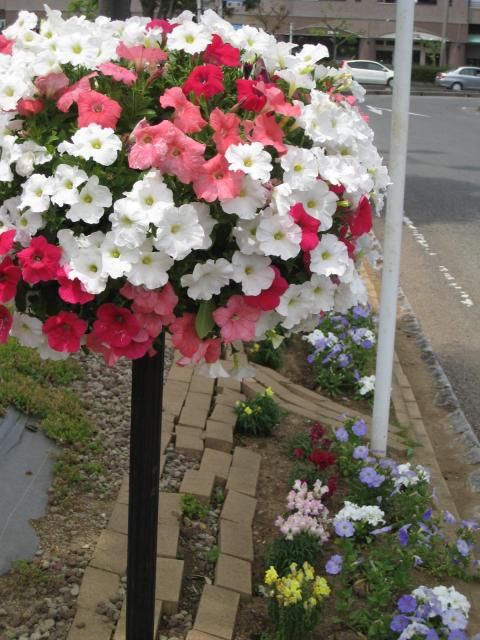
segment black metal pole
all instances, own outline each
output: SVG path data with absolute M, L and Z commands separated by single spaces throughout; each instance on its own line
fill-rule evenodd
M 116 20 L 124 20 L 130 17 L 130 0 L 99 0 L 99 15 L 106 16 Z
M 130 448 L 127 574 L 126 615 L 126 640 L 153 640 L 154 634 L 155 590 L 159 487 L 160 473 L 161 418 L 162 410 L 164 355 L 164 335 L 162 334 L 157 354 L 153 357 L 146 356 L 133 362 L 132 369 L 131 425 Z

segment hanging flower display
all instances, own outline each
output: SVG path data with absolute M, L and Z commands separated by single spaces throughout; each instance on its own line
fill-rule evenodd
M 189 11 L 168 22 L 135 17 L 123 22 L 100 17 L 94 23 L 77 16 L 65 20 L 60 12 L 46 8 L 46 18 L 39 22 L 35 14 L 21 11 L 16 22 L 4 30 L 0 58 L 0 342 L 14 335 L 21 344 L 38 349 L 43 357 L 62 358 L 83 348 L 102 354 L 109 365 L 121 357 L 135 359 L 154 352 L 156 339 L 167 329 L 184 363 L 199 364 L 208 375 L 225 375 L 219 361 L 222 344 L 259 339 L 278 324 L 294 333 L 315 326 L 319 312 L 345 309 L 366 301 L 366 291 L 357 270 L 359 257 L 366 253 L 373 209 L 380 207 L 389 177 L 373 144 L 373 133 L 356 104 L 364 90 L 341 71 L 320 64 L 329 53 L 323 45 L 306 45 L 297 51 L 293 43 L 279 42 L 263 31 L 249 26 L 237 29 L 210 10 L 197 22 Z

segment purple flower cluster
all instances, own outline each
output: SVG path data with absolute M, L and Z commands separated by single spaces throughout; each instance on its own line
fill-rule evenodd
M 364 466 L 361 470 L 359 474 L 359 478 L 361 482 L 371 488 L 377 488 L 381 486 L 385 480 L 386 476 L 378 473 L 373 467 L 369 466 Z

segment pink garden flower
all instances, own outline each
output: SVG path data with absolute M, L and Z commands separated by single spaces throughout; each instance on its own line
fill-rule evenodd
M 81 340 L 87 329 L 88 323 L 80 318 L 74 313 L 64 311 L 60 311 L 57 315 L 51 316 L 43 323 L 42 332 L 46 335 L 49 346 L 56 351 L 74 353 L 80 350 Z
M 207 123 L 203 118 L 199 107 L 188 100 L 180 87 L 173 87 L 166 90 L 159 100 L 160 104 L 163 108 L 172 107 L 175 111 L 173 119 L 175 126 L 185 133 L 194 133 L 200 131 Z
M 117 46 L 116 53 L 122 58 L 134 62 L 137 72 L 142 71 L 146 67 L 155 68 L 160 63 L 166 60 L 168 56 L 165 51 L 157 47 L 147 47 L 140 45 L 129 47 L 122 43 Z
M 82 93 L 78 98 L 77 103 L 79 115 L 78 120 L 78 125 L 80 128 L 95 123 L 105 128 L 110 128 L 114 130 L 120 117 L 122 109 L 118 102 L 98 92 L 92 90 Z
M 62 95 L 69 85 L 69 80 L 66 74 L 62 72 L 55 72 L 47 75 L 38 77 L 34 83 L 41 95 L 49 99 L 57 99 Z
M 236 340 L 249 341 L 254 340 L 255 336 L 255 324 L 260 316 L 260 310 L 253 308 L 245 303 L 244 296 L 238 295 L 232 295 L 228 301 L 226 306 L 216 309 L 213 313 L 213 317 L 216 323 L 220 328 L 220 332 L 224 342 L 229 343 Z
M 232 45 L 223 42 L 222 38 L 218 35 L 214 33 L 211 44 L 208 45 L 203 54 L 203 61 L 206 63 L 210 63 L 219 66 L 221 65 L 231 67 L 240 67 L 240 50 Z
M 280 296 L 288 289 L 289 285 L 287 281 L 281 275 L 279 269 L 275 266 L 270 267 L 274 270 L 275 274 L 274 280 L 269 288 L 264 290 L 258 296 L 245 296 L 245 300 L 248 305 L 257 309 L 260 309 L 264 311 L 269 311 L 274 309 L 280 304 Z
M 0 256 L 5 255 L 13 248 L 13 245 L 16 234 L 16 229 L 10 229 L 0 234 Z
M 118 307 L 111 303 L 105 303 L 98 308 L 97 313 L 97 318 L 93 324 L 93 332 L 98 339 L 113 348 L 120 347 L 126 347 L 140 331 L 140 325 L 132 313 L 127 309 L 122 307 Z
M 197 197 L 202 198 L 208 202 L 212 202 L 218 199 L 225 200 L 234 198 L 241 192 L 243 181 L 243 176 L 242 172 L 236 171 L 230 171 L 228 163 L 222 154 L 218 154 L 203 164 L 198 175 L 193 182 L 193 187 Z
M 49 244 L 44 236 L 39 236 L 32 239 L 28 247 L 18 252 L 17 255 L 22 271 L 22 279 L 29 284 L 37 284 L 38 282 L 56 279 L 59 263 L 62 253 L 61 249 L 55 245 Z
M 9 310 L 4 305 L 0 305 L 0 344 L 4 344 L 7 340 L 13 323 L 13 318 Z
M 225 88 L 223 84 L 223 73 L 221 69 L 215 65 L 210 64 L 206 64 L 201 66 L 195 67 L 186 80 L 182 89 L 185 94 L 193 93 L 197 98 L 203 96 L 207 99 L 223 92 Z
M 144 170 L 159 165 L 161 161 L 165 156 L 168 150 L 167 141 L 167 137 L 163 129 L 158 125 L 150 126 L 146 120 L 142 120 L 137 124 L 132 133 L 135 142 L 130 150 L 128 158 L 128 163 L 131 168 Z
M 4 303 L 10 301 L 15 297 L 19 280 L 21 276 L 21 269 L 15 265 L 10 257 L 5 257 L 0 263 L 0 302 Z
M 298 226 L 300 226 L 302 232 L 302 236 L 300 246 L 303 251 L 312 251 L 319 243 L 318 229 L 320 225 L 320 221 L 308 214 L 301 203 L 298 203 L 290 208 L 290 215 Z
M 73 103 L 77 102 L 79 98 L 83 93 L 91 91 L 90 78 L 97 76 L 97 72 L 93 72 L 83 77 L 78 81 L 66 89 L 58 99 L 56 103 L 59 110 L 66 113 L 69 110 Z
M 192 313 L 184 313 L 183 315 L 175 319 L 175 321 L 171 323 L 169 328 L 172 335 L 172 343 L 175 348 L 179 350 L 182 355 L 188 358 L 192 358 L 200 347 L 202 342 L 195 329 L 195 322 L 196 316 Z
M 23 98 L 18 101 L 17 106 L 17 112 L 22 116 L 26 117 L 34 115 L 40 113 L 44 110 L 45 106 L 44 102 L 39 98 Z
M 175 320 L 174 309 L 178 302 L 178 298 L 173 289 L 172 285 L 168 283 L 159 290 L 150 290 L 140 286 L 134 286 L 128 283 L 119 291 L 127 299 L 133 300 L 132 310 L 141 327 L 146 330 L 151 337 L 157 337 L 161 332 L 164 326 L 168 325 Z
M 240 135 L 240 126 L 241 120 L 235 113 L 224 113 L 219 108 L 215 108 L 210 115 L 209 123 L 214 132 L 212 138 L 215 143 L 217 148 L 220 153 L 224 153 L 231 144 L 241 144 L 243 141 Z
M 15 40 L 10 40 L 6 38 L 3 34 L 0 34 L 0 54 L 7 55 L 11 55 L 12 53 L 12 49 L 15 42 Z
M 166 154 L 155 166 L 163 172 L 176 176 L 181 181 L 186 184 L 191 183 L 198 173 L 204 162 L 204 157 L 205 145 L 198 142 L 186 135 L 172 123 L 168 121 L 162 121 L 158 127 L 165 131 L 167 138 L 168 150 Z
M 134 72 L 122 66 L 116 64 L 112 62 L 107 62 L 100 65 L 99 69 L 103 75 L 113 77 L 114 80 L 121 82 L 127 86 L 131 86 L 137 79 L 137 74 Z
M 75 278 L 70 280 L 62 267 L 58 272 L 57 277 L 59 285 L 58 296 L 64 301 L 71 304 L 84 304 L 95 299 L 95 295 L 88 293 L 79 279 Z
M 283 130 L 277 122 L 274 114 L 260 114 L 255 119 L 253 123 L 253 130 L 249 137 L 250 140 L 254 142 L 259 142 L 266 146 L 272 146 L 280 153 L 285 153 L 287 149 L 283 142 L 284 133 Z

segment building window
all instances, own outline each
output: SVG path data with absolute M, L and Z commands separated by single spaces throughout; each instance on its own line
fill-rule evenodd
M 437 4 L 437 0 L 417 0 L 417 3 L 421 5 L 435 5 Z

